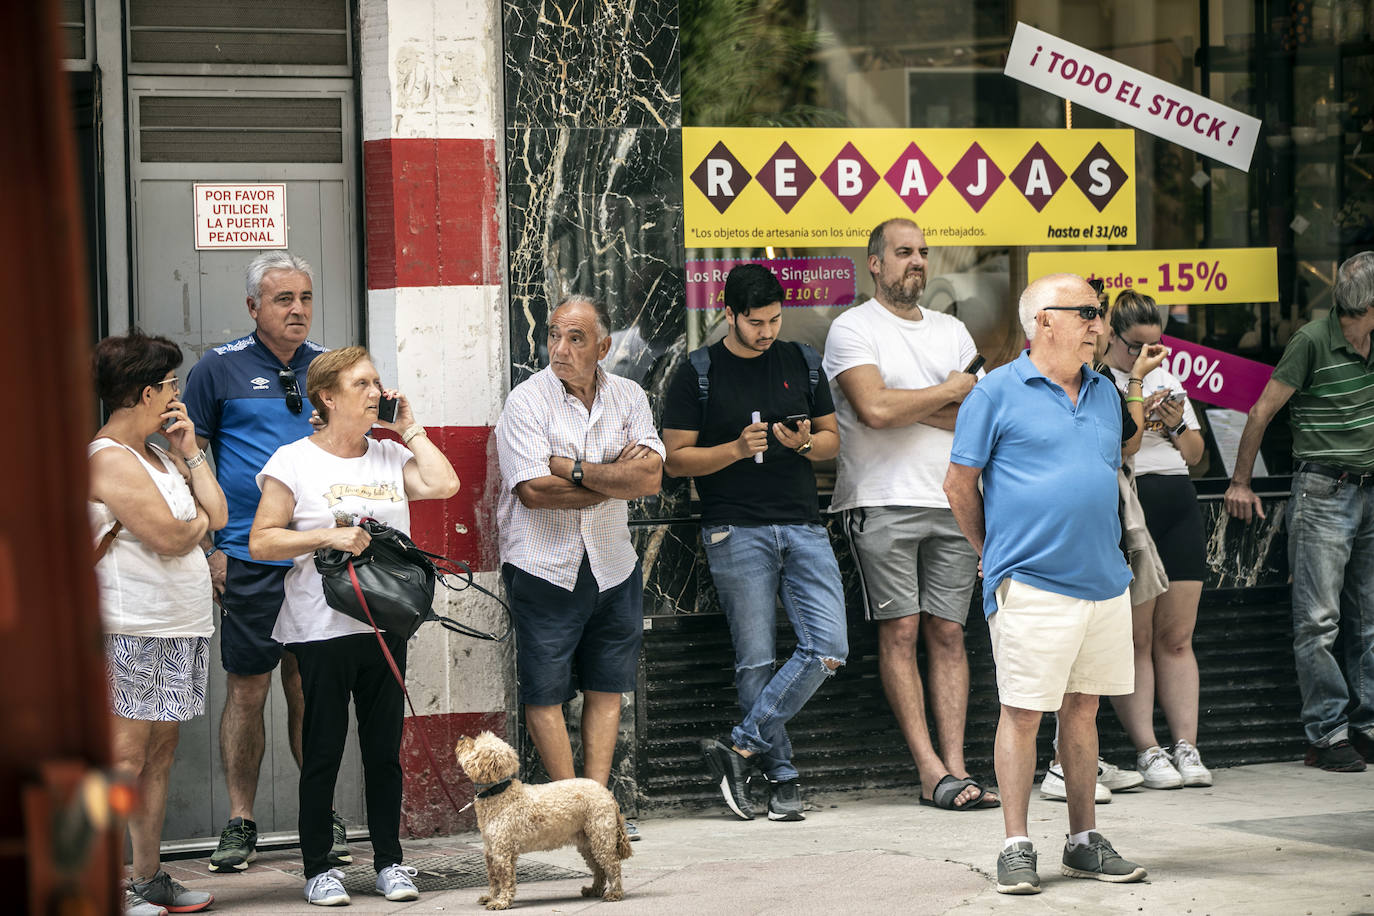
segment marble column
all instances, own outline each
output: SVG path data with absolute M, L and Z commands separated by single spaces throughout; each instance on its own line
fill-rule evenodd
M 546 322 L 550 309 L 568 294 L 590 295 L 606 303 L 615 340 L 606 368 L 644 384 L 655 404 L 671 369 L 682 357 L 685 312 L 681 169 L 681 116 L 677 5 L 671 0 L 605 0 L 592 4 L 577 0 L 507 1 L 502 4 L 505 56 L 505 140 L 511 385 L 517 385 L 547 363 Z M 645 568 L 646 597 L 664 590 L 655 584 L 657 569 L 672 568 L 676 577 L 691 579 L 694 564 L 663 544 L 694 550 L 694 539 L 668 538 L 666 520 L 685 499 L 686 488 L 679 484 L 662 496 L 636 502 L 630 511 Z M 611 784 L 624 809 L 633 813 L 637 804 L 634 752 L 635 705 L 628 698 Z M 573 704 L 566 712 L 577 751 L 576 720 L 581 711 Z M 535 754 L 526 741 L 526 768 L 537 772 Z

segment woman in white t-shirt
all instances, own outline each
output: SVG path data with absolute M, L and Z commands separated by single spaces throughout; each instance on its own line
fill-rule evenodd
M 1114 707 L 1137 751 L 1137 766 L 1146 787 L 1159 789 L 1212 785 L 1212 776 L 1203 764 L 1197 748 L 1199 674 L 1192 643 L 1205 569 L 1205 546 L 1202 517 L 1188 469 L 1202 458 L 1206 447 L 1194 411 L 1179 381 L 1162 365 L 1138 380 L 1131 371 L 1142 348 L 1158 343 L 1163 333 L 1159 311 L 1152 297 L 1127 289 L 1118 294 L 1110 315 L 1110 336 L 1104 357 L 1120 390 L 1144 399 L 1145 431 L 1133 460 L 1135 484 L 1147 526 L 1168 576 L 1168 589 L 1156 598 L 1134 608 L 1135 693 L 1113 699 Z M 1162 749 L 1155 736 L 1152 716 L 1157 697 L 1175 741 L 1171 750 Z
M 160 868 L 160 844 L 170 772 L 182 722 L 204 713 L 210 638 L 213 634 L 212 593 L 208 564 L 200 544 L 207 533 L 225 526 L 227 504 L 179 397 L 179 381 L 174 373 L 183 360 L 181 350 L 172 340 L 133 332 L 100 340 L 94 351 L 93 372 L 97 393 L 111 414 L 88 447 L 90 474 L 89 516 L 98 553 L 96 565 L 113 720 L 114 769 L 139 787 L 139 802 L 127 821 L 133 858 L 125 906 L 127 916 L 152 916 L 167 907 L 190 913 L 207 907 L 214 899 L 209 893 L 187 890 Z M 168 439 L 168 451 L 149 441 L 160 432 Z
M 365 796 L 378 890 L 390 900 L 416 900 L 415 869 L 403 866 L 399 835 L 402 775 L 399 757 L 404 696 L 370 627 L 328 606 L 313 558 L 316 549 L 331 548 L 359 555 L 371 540 L 357 521 L 369 516 L 409 535 L 409 501 L 447 498 L 458 492 L 459 482 L 453 467 L 416 420 L 407 399 L 394 390 L 384 391 L 368 351 L 361 347 L 350 347 L 316 356 L 307 372 L 307 394 L 324 424 L 314 435 L 279 448 L 257 476 L 262 495 L 250 535 L 250 551 L 255 561 L 293 560 L 284 582 L 285 598 L 272 635 L 298 658 L 305 703 L 299 809 L 299 829 L 306 876 L 305 898 L 313 904 L 336 905 L 350 902 L 340 872 L 327 866 L 332 841 L 334 787 L 346 740 L 350 695 L 354 702 L 365 781 Z M 403 676 L 407 644 L 401 636 L 382 634 Z M 395 421 L 379 420 L 379 401 L 384 397 L 398 400 Z M 374 425 L 400 434 L 402 441 L 374 439 L 367 434 Z

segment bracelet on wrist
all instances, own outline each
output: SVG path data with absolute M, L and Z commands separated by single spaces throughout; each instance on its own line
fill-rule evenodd
M 1128 387 L 1131 383 L 1140 384 L 1143 388 L 1143 381 L 1141 378 L 1133 377 L 1128 377 Z
M 416 424 L 407 429 L 402 435 L 402 440 L 403 444 L 408 445 L 414 439 L 419 436 L 427 436 L 427 432 L 423 426 Z
M 198 451 L 195 455 L 185 459 L 188 470 L 193 470 L 206 462 L 206 454 L 203 449 Z
M 1143 404 L 1144 398 L 1140 396 L 1129 396 L 1125 398 L 1125 402 L 1128 403 L 1138 402 Z
M 1178 425 L 1171 430 L 1172 434 L 1175 436 L 1180 436 L 1187 431 L 1186 422 L 1181 421 Z

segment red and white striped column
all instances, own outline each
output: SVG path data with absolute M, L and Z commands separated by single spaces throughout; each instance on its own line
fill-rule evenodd
M 497 473 L 492 431 L 502 405 L 509 375 L 502 275 L 503 210 L 500 155 L 502 62 L 500 0 L 446 3 L 429 0 L 362 0 L 360 55 L 366 236 L 368 342 L 384 381 L 395 379 L 433 439 L 451 460 L 462 482 L 455 499 L 412 505 L 413 539 L 423 547 L 469 563 L 481 585 L 499 593 L 499 565 L 494 525 Z M 471 786 L 458 770 L 451 751 L 458 736 L 488 728 L 505 736 L 514 700 L 514 667 L 510 645 L 470 640 L 430 624 L 410 644 L 407 682 L 419 716 L 407 718 L 402 755 L 406 778 L 402 828 L 405 835 L 426 836 L 472 828 L 472 812 L 461 819 L 447 801 L 416 738 L 426 735 L 460 804 L 471 797 Z M 505 626 L 494 603 L 470 591 L 436 596 L 436 609 L 487 631 Z

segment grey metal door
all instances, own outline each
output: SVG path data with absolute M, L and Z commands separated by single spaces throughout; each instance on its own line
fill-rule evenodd
M 358 192 L 351 81 L 290 79 L 288 91 L 280 81 L 262 78 L 129 77 L 135 323 L 147 331 L 168 336 L 184 349 L 183 374 L 207 349 L 249 333 L 253 326 L 245 306 L 244 268 L 258 250 L 196 250 L 193 189 L 195 183 L 285 184 L 289 250 L 310 262 L 315 270 L 315 305 L 311 338 L 332 348 L 355 343 L 360 312 L 359 249 L 356 228 Z M 225 686 L 215 635 L 207 714 L 184 725 L 170 786 L 164 841 L 194 840 L 216 836 L 230 815 L 218 739 Z M 298 771 L 286 738 L 286 709 L 276 677 L 265 719 L 267 742 L 254 812 L 260 833 L 296 832 Z M 351 736 L 338 783 L 335 808 L 353 825 L 365 821 L 360 763 L 355 740 Z

